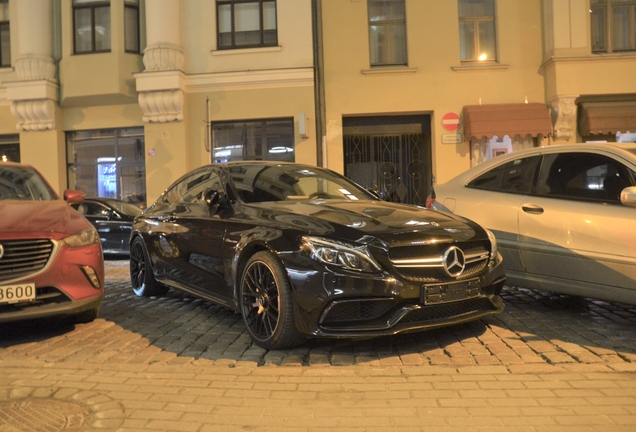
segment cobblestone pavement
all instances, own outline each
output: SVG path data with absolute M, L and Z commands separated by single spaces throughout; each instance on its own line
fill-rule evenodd
M 98 319 L 89 324 L 76 325 L 50 320 L 0 326 L 0 432 L 108 431 L 127 432 L 156 431 L 192 431 L 361 432 L 408 431 L 633 432 L 636 428 L 636 307 L 507 288 L 504 294 L 508 306 L 503 314 L 465 325 L 423 333 L 363 341 L 312 340 L 303 348 L 281 352 L 269 352 L 253 346 L 238 315 L 215 305 L 173 292 L 161 298 L 136 298 L 130 288 L 127 261 L 107 261 L 106 297 Z
M 587 299 L 543 294 L 527 290 L 509 288 L 505 289 L 506 311 L 502 314 L 471 323 L 428 332 L 367 340 L 314 340 L 299 348 L 287 351 L 266 351 L 252 344 L 239 315 L 216 305 L 171 290 L 165 297 L 139 298 L 134 295 L 130 286 L 127 261 L 106 261 L 106 295 L 98 319 L 91 323 L 78 325 L 43 321 L 4 326 L 0 330 L 0 359 L 32 359 L 57 363 L 61 362 L 163 364 L 210 363 L 223 364 L 336 366 L 366 364 L 374 366 L 424 365 L 441 366 L 463 366 L 486 365 L 520 369 L 525 366 L 583 364 L 606 366 L 615 370 L 636 365 L 636 307 Z

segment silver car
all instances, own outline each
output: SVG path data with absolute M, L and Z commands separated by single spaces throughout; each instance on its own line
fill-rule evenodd
M 508 285 L 632 304 L 636 304 L 636 144 L 618 143 L 586 143 L 535 148 L 497 157 L 472 168 L 444 184 L 435 186 L 436 207 L 470 218 L 494 233 L 504 259 Z

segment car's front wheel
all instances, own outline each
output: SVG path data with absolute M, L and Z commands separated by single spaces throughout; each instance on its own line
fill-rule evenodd
M 138 296 L 155 296 L 165 294 L 168 288 L 160 284 L 156 281 L 152 272 L 149 256 L 144 243 L 140 237 L 136 237 L 131 244 L 130 253 L 130 277 L 134 293 Z
M 284 268 L 282 264 L 275 255 L 268 251 L 262 251 L 253 255 L 246 264 L 240 283 L 240 292 L 241 312 L 249 334 L 256 344 L 266 349 L 286 349 L 291 348 L 301 343 L 303 338 L 295 327 L 291 294 L 291 287 Z

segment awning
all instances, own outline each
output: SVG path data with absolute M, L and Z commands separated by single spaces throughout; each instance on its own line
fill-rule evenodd
M 582 103 L 581 108 L 579 126 L 579 132 L 581 136 L 596 134 L 609 134 L 619 132 L 636 132 L 636 101 L 623 101 L 619 102 L 596 102 Z
M 513 138 L 518 135 L 523 137 L 529 134 L 534 137 L 540 134 L 546 136 L 552 132 L 552 125 L 548 109 L 543 103 L 521 103 L 519 104 L 497 104 L 464 106 L 463 111 L 464 134 L 466 139 L 498 136 L 500 138 L 506 135 Z

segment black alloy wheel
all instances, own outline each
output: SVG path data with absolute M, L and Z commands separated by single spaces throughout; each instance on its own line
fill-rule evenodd
M 150 263 L 149 256 L 142 238 L 136 237 L 133 241 L 130 250 L 130 277 L 134 293 L 138 296 L 155 296 L 165 294 L 168 290 L 168 288 L 160 284 L 155 280 Z
M 270 251 L 261 251 L 252 256 L 246 265 L 240 284 L 240 292 L 241 312 L 249 334 L 256 344 L 266 349 L 285 349 L 294 347 L 301 343 L 303 338 L 296 328 L 294 323 L 293 308 L 291 296 L 291 287 L 282 263 Z

